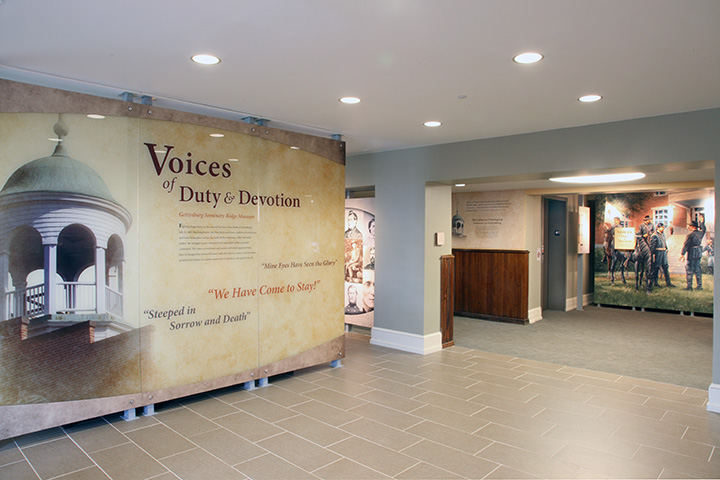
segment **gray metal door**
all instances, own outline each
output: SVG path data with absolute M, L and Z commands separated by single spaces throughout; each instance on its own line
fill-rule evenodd
M 545 205 L 546 209 L 546 232 L 544 266 L 545 275 L 546 295 L 544 303 L 546 309 L 565 311 L 567 292 L 566 282 L 567 276 L 567 222 L 566 201 L 551 199 L 546 199 Z

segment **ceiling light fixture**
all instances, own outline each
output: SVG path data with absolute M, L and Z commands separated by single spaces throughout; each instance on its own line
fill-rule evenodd
M 458 187 L 463 187 L 467 185 L 464 183 L 458 183 L 453 186 Z
M 438 121 L 426 121 L 425 123 L 424 121 L 424 126 L 429 127 L 438 127 L 442 125 L 442 123 Z
M 300 149 L 299 147 L 295 146 L 291 146 L 290 149 L 296 150 Z
M 346 104 L 357 104 L 361 102 L 361 99 L 357 97 L 343 97 L 339 99 L 340 102 Z
M 219 58 L 213 55 L 205 54 L 196 54 L 191 57 L 191 60 L 196 63 L 204 65 L 213 65 L 218 64 L 222 61 Z
M 216 138 L 220 138 L 224 137 L 224 134 L 218 133 L 211 133 L 210 136 Z
M 585 95 L 578 98 L 579 102 L 589 103 L 598 101 L 603 98 L 602 97 L 602 96 L 595 94 L 591 94 L 589 95 Z
M 538 53 L 532 52 L 527 52 L 515 56 L 513 59 L 514 62 L 521 64 L 529 64 L 536 63 L 543 59 L 543 55 Z
M 103 119 L 107 118 L 103 115 L 97 114 L 88 114 L 87 117 L 91 119 Z
M 591 175 L 568 177 L 559 177 L 549 178 L 550 181 L 564 183 L 580 183 L 584 184 L 595 183 L 612 183 L 630 181 L 640 179 L 645 177 L 645 174 L 641 172 L 633 172 L 631 173 L 609 174 Z

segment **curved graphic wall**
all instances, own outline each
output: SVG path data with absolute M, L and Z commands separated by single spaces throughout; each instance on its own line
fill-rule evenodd
M 258 126 L 3 81 L 0 85 L 0 183 L 0 438 L 268 376 L 343 357 L 343 270 L 344 152 L 342 143 Z M 104 118 L 89 118 L 86 114 L 101 114 Z

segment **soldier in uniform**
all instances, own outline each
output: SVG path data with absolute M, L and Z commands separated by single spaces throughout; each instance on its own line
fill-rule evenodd
M 667 242 L 664 233 L 665 228 L 663 223 L 659 223 L 654 234 L 650 237 L 650 248 L 653 258 L 653 280 L 655 286 L 659 286 L 659 275 L 661 268 L 664 275 L 666 286 L 671 287 L 676 287 L 671 281 L 669 273 L 669 264 L 667 254 Z
M 638 290 L 640 285 L 639 279 L 643 279 L 646 289 L 646 293 L 650 294 L 653 283 L 653 268 L 652 255 L 650 245 L 650 236 L 654 230 L 649 216 L 645 216 L 643 225 L 642 223 L 636 233 L 636 246 L 632 258 L 635 262 L 636 270 L 636 290 Z
M 686 261 L 686 277 L 687 285 L 685 290 L 692 290 L 692 279 L 694 274 L 696 279 L 696 290 L 702 290 L 702 274 L 700 265 L 702 254 L 702 239 L 706 231 L 704 214 L 698 216 L 699 221 L 692 221 L 688 227 L 690 231 L 687 235 L 681 252 L 680 261 Z M 684 257 L 687 253 L 687 259 Z
M 654 231 L 654 227 L 652 223 L 650 215 L 646 215 L 643 222 L 639 228 L 639 235 L 647 241 L 649 245 L 650 238 Z

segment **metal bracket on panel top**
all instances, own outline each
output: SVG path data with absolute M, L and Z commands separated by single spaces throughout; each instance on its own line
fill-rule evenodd
M 241 119 L 243 122 L 260 126 L 267 126 L 270 120 L 268 119 L 251 116 L 246 116 Z
M 331 137 L 332 140 L 341 141 L 342 141 L 342 134 L 332 134 Z
M 134 102 L 135 94 L 125 91 L 120 94 L 120 96 L 123 101 L 132 102 L 130 103 Z
M 141 104 L 146 105 L 152 106 L 153 104 L 153 97 L 148 95 L 142 95 L 141 98 Z

